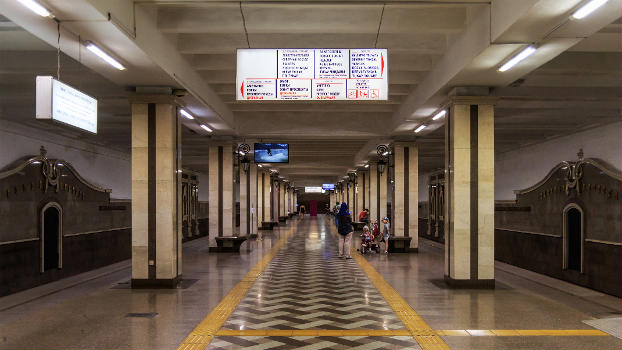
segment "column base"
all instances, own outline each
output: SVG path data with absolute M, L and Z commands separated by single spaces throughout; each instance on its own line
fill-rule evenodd
M 495 289 L 495 279 L 477 279 L 479 280 L 454 279 L 448 276 L 444 276 L 444 280 L 449 287 L 457 289 Z
M 131 288 L 134 289 L 176 289 L 182 278 L 182 274 L 176 277 L 171 279 L 131 279 Z

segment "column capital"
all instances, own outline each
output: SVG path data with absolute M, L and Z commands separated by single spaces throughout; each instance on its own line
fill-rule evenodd
M 495 105 L 500 98 L 496 96 L 450 96 L 450 105 Z
M 136 93 L 128 95 L 128 99 L 131 104 L 147 104 L 151 103 L 160 104 L 169 104 L 174 105 L 180 107 L 185 107 L 185 102 L 179 97 L 175 95 L 157 94 L 141 94 Z

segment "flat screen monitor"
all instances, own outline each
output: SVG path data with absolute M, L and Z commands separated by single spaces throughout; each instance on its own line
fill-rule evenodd
M 305 192 L 308 193 L 324 193 L 323 189 L 320 187 L 305 187 Z
M 334 190 L 334 184 L 323 184 L 323 187 L 322 185 L 323 190 Z
M 254 143 L 254 159 L 255 163 L 289 163 L 289 144 L 275 143 Z

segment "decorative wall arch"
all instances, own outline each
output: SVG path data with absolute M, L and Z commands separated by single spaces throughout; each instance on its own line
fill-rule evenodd
M 568 212 L 572 209 L 577 209 L 581 215 L 580 232 L 581 241 L 580 248 L 580 267 L 579 271 L 584 274 L 584 255 L 585 233 L 585 213 L 582 207 L 576 202 L 573 202 L 566 205 L 563 210 L 562 214 L 563 238 L 563 260 L 562 265 L 564 270 L 568 270 L 568 260 L 569 256 L 568 247 Z
M 63 215 L 63 211 L 62 207 L 59 203 L 54 201 L 50 201 L 43 206 L 39 213 L 40 219 L 40 271 L 41 273 L 45 272 L 45 258 L 44 254 L 45 248 L 45 213 L 47 209 L 51 208 L 55 208 L 58 212 L 59 216 L 58 231 L 58 268 L 61 269 L 62 267 L 62 254 L 63 232 L 63 225 L 62 221 Z

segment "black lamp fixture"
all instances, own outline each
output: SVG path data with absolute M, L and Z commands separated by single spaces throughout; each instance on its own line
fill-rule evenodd
M 387 162 L 390 151 L 389 147 L 385 145 L 378 145 L 377 148 L 377 153 L 379 157 L 379 159 L 377 163 L 378 167 L 378 171 L 382 174 L 384 172 Z
M 240 161 L 241 167 L 244 172 L 248 172 L 250 165 L 250 160 L 247 156 L 247 155 L 250 151 L 251 150 L 249 145 L 244 143 L 238 145 L 238 158 L 243 157 L 238 161 Z
M 357 176 L 356 172 L 351 172 L 349 173 L 348 174 L 349 181 L 350 183 L 354 183 L 356 182 L 356 178 Z

